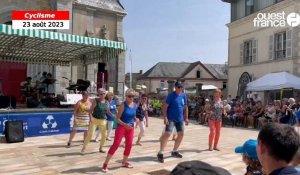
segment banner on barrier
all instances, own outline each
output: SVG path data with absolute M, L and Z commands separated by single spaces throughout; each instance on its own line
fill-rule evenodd
M 4 133 L 5 126 L 5 122 L 9 120 L 23 120 L 23 125 L 24 133 L 25 137 L 38 136 L 61 134 L 70 133 L 71 130 L 73 125 L 73 112 L 50 112 L 48 113 L 18 113 L 4 114 L 0 114 L 0 133 Z

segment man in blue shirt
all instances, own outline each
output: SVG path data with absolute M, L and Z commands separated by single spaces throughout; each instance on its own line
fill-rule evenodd
M 187 126 L 189 121 L 188 118 L 188 112 L 187 99 L 186 95 L 183 91 L 183 84 L 180 80 L 175 83 L 175 91 L 169 94 L 167 97 L 163 107 L 164 122 L 165 126 L 166 124 L 165 131 L 162 136 L 160 142 L 160 150 L 157 155 L 158 161 L 162 163 L 164 162 L 163 152 L 165 147 L 166 147 L 168 140 L 175 126 L 177 133 L 177 138 L 176 138 L 173 150 L 171 154 L 173 157 L 182 158 L 182 156 L 178 151 L 178 149 L 182 140 L 184 133 L 184 122 Z
M 298 151 L 300 142 L 300 138 L 298 134 L 292 126 L 275 123 L 271 123 L 264 126 L 259 133 L 258 138 L 257 150 L 258 158 L 264 170 L 267 175 L 300 175 L 294 167 L 288 165 L 292 160 L 297 151 Z

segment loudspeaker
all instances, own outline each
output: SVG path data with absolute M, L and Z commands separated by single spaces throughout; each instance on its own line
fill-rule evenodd
M 23 121 L 21 120 L 17 120 L 13 121 L 7 121 L 5 124 L 5 136 L 7 143 L 11 143 L 22 142 L 24 141 L 24 136 L 23 125 Z

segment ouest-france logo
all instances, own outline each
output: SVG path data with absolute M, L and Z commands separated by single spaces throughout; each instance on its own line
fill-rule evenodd
M 287 25 L 292 27 L 296 27 L 300 25 L 300 15 L 297 13 L 289 13 L 287 16 L 285 12 L 281 12 L 279 13 L 258 13 L 256 17 L 253 21 L 254 25 L 254 27 L 286 27 Z

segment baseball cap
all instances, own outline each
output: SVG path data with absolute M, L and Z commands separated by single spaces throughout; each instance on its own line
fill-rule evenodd
M 170 174 L 171 175 L 211 175 L 231 175 L 231 173 L 224 169 L 223 168 L 211 166 L 210 164 L 201 161 L 195 160 L 193 161 L 187 161 L 179 163 L 172 171 Z
M 183 87 L 183 85 L 182 81 L 177 81 L 175 84 L 176 87 Z
M 243 145 L 243 146 L 236 147 L 235 149 L 235 153 L 241 153 L 245 155 L 251 159 L 254 160 L 258 160 L 256 149 L 257 144 L 257 140 L 250 139 L 246 141 Z

